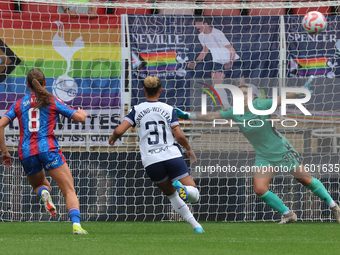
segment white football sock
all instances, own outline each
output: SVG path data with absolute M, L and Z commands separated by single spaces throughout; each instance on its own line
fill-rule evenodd
M 197 227 L 203 228 L 202 227 L 196 220 L 192 215 L 192 217 L 187 220 L 187 221 L 192 227 L 194 229 Z
M 334 208 L 332 207 L 336 206 L 336 204 L 334 200 L 333 200 L 327 205 L 331 208 Z
M 289 210 L 284 213 L 282 214 L 285 215 L 286 215 L 290 213 L 292 211 L 290 210 Z
M 194 203 L 198 201 L 199 199 L 199 192 L 197 188 L 192 186 L 185 186 L 185 187 L 187 190 L 188 195 L 188 199 L 187 201 L 191 203 Z
M 196 221 L 185 202 L 180 198 L 177 191 L 175 191 L 172 195 L 168 196 L 169 199 L 173 207 L 177 213 L 181 215 L 183 219 L 187 221 L 192 227 L 192 228 L 201 227 L 201 225 Z

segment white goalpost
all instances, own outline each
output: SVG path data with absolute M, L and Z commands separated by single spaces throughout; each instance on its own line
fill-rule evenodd
M 313 96 L 304 106 L 312 113 L 308 117 L 296 108 L 290 106 L 285 117 L 277 110 L 270 118 L 279 120 L 275 123 L 275 129 L 285 136 L 300 154 L 311 175 L 320 179 L 335 201 L 339 203 L 340 99 L 339 81 L 340 24 L 337 12 L 340 1 L 193 1 L 129 0 L 89 2 L 81 5 L 96 7 L 98 15 L 90 18 L 86 13 L 74 17 L 58 12 L 58 6 L 66 1 L 18 1 L 15 8 L 12 1 L 0 0 L 0 83 L 0 115 L 2 116 L 13 103 L 27 93 L 26 76 L 30 69 L 39 68 L 45 73 L 48 90 L 69 106 L 84 108 L 90 115 L 84 124 L 77 124 L 61 116 L 55 128 L 55 134 L 72 172 L 83 221 L 138 221 L 181 220 L 171 209 L 170 203 L 152 183 L 146 175 L 141 163 L 136 130 L 131 129 L 114 148 L 107 145 L 109 137 L 131 107 L 143 101 L 142 82 L 147 75 L 156 75 L 161 78 L 163 90 L 160 100 L 186 111 L 201 111 L 201 95 L 207 95 L 207 113 L 228 108 L 221 101 L 222 93 L 215 84 L 236 84 L 240 78 L 257 88 L 259 98 L 272 98 L 272 88 L 301 87 L 311 75 L 316 77 L 312 84 Z M 198 162 L 189 167 L 200 191 L 200 201 L 189 206 L 198 221 L 276 221 L 280 216 L 256 197 L 252 184 L 252 174 L 248 169 L 256 163 L 254 149 L 235 125 L 224 124 L 213 127 L 212 122 L 181 121 L 181 126 L 198 158 Z M 0 221 L 67 221 L 68 216 L 61 193 L 53 181 L 51 195 L 57 207 L 57 218 L 49 217 L 27 181 L 16 152 L 19 139 L 18 122 L 14 120 L 5 131 L 7 144 L 13 157 L 13 167 L 0 166 Z M 279 172 L 269 187 L 298 215 L 300 221 L 334 221 L 327 206 L 288 174 Z M 234 49 L 235 57 L 231 66 L 217 65 L 219 57 L 228 63 L 223 56 L 209 51 L 202 57 L 203 46 L 198 22 L 203 20 L 220 33 L 220 38 Z M 303 13 L 316 9 L 327 14 L 327 29 L 318 34 L 306 34 L 301 25 Z M 231 93 L 227 92 L 225 98 L 233 105 Z M 287 119 L 295 121 L 285 125 Z

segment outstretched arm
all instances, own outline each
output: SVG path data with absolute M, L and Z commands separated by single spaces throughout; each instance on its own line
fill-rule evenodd
M 78 122 L 85 122 L 85 120 L 88 115 L 85 110 L 81 109 L 78 106 L 78 111 L 73 114 L 71 118 L 72 119 Z
M 313 90 L 311 90 L 311 84 L 315 77 L 313 75 L 309 77 L 307 81 L 304 85 L 303 88 L 307 88 L 312 94 L 313 92 Z M 292 99 L 297 98 L 301 95 L 297 93 L 287 93 L 286 98 L 288 99 Z M 278 97 L 278 105 L 276 106 L 281 106 L 281 97 L 282 96 Z
M 177 142 L 182 146 L 183 146 L 186 151 L 186 154 L 190 160 L 190 162 L 191 164 L 197 161 L 196 155 L 195 154 L 191 147 L 188 141 L 181 130 L 179 126 L 180 125 L 176 125 L 172 127 L 172 132 Z
M 11 159 L 11 155 L 9 153 L 6 145 L 5 140 L 4 130 L 6 126 L 10 123 L 10 119 L 6 117 L 2 117 L 0 120 L 0 140 L 1 158 L 2 164 L 4 164 L 8 167 L 12 165 Z
M 208 112 L 210 113 L 205 115 L 194 113 L 196 112 L 185 112 L 177 108 L 175 108 L 178 117 L 185 120 L 191 119 L 190 120 L 212 121 L 215 119 L 223 119 L 222 114 L 219 112 Z
M 231 45 L 226 45 L 228 46 L 224 46 L 229 50 L 230 54 L 230 60 L 231 62 L 235 60 L 236 54 L 236 52 L 233 46 Z
M 132 126 L 130 122 L 126 120 L 122 120 L 124 121 L 116 128 L 115 129 L 113 133 L 109 139 L 109 143 L 110 145 L 114 145 L 114 144 L 128 129 Z
M 203 48 L 200 54 L 199 55 L 196 59 L 196 61 L 203 61 L 206 56 L 209 52 L 209 48 L 208 50 L 207 46 L 203 46 Z
M 203 48 L 201 52 L 194 62 L 189 62 L 187 65 L 189 69 L 194 69 L 196 67 L 197 63 L 198 62 L 199 62 L 203 61 L 206 56 L 209 52 L 209 49 L 205 46 L 203 46 Z
M 300 96 L 296 93 L 287 93 L 286 96 L 287 99 L 293 99 L 298 97 Z M 277 105 L 278 107 L 282 105 L 281 104 L 282 100 L 280 95 L 278 98 Z

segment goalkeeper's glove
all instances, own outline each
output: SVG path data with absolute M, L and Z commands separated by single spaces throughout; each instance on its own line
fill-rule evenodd
M 306 83 L 304 84 L 303 88 L 307 88 L 310 92 L 311 93 L 313 93 L 313 90 L 310 89 L 312 81 L 313 81 L 315 77 L 312 75 L 308 78 L 308 79 Z M 304 96 L 306 94 L 302 93 L 297 93 L 297 96 L 300 97 Z
M 303 87 L 308 89 L 312 94 L 313 92 L 314 91 L 310 89 L 311 85 L 311 83 L 314 79 L 315 78 L 312 74 L 308 79 L 307 81 Z
M 195 120 L 197 118 L 196 113 L 193 113 L 185 112 L 177 108 L 175 108 L 175 109 L 177 113 L 178 118 L 185 120 L 192 119 L 190 120 Z

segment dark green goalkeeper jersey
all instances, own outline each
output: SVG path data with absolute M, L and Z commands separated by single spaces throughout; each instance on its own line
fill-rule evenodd
M 252 145 L 256 153 L 256 165 L 272 165 L 292 163 L 299 165 L 301 160 L 299 155 L 291 145 L 288 140 L 277 131 L 274 126 L 278 124 L 272 124 L 268 115 L 257 115 L 248 111 L 243 115 L 233 115 L 233 108 L 231 108 L 220 112 L 225 119 L 232 119 L 238 126 L 243 134 Z M 253 104 L 254 108 L 258 110 L 266 110 L 271 108 L 273 101 L 270 99 L 254 99 Z

